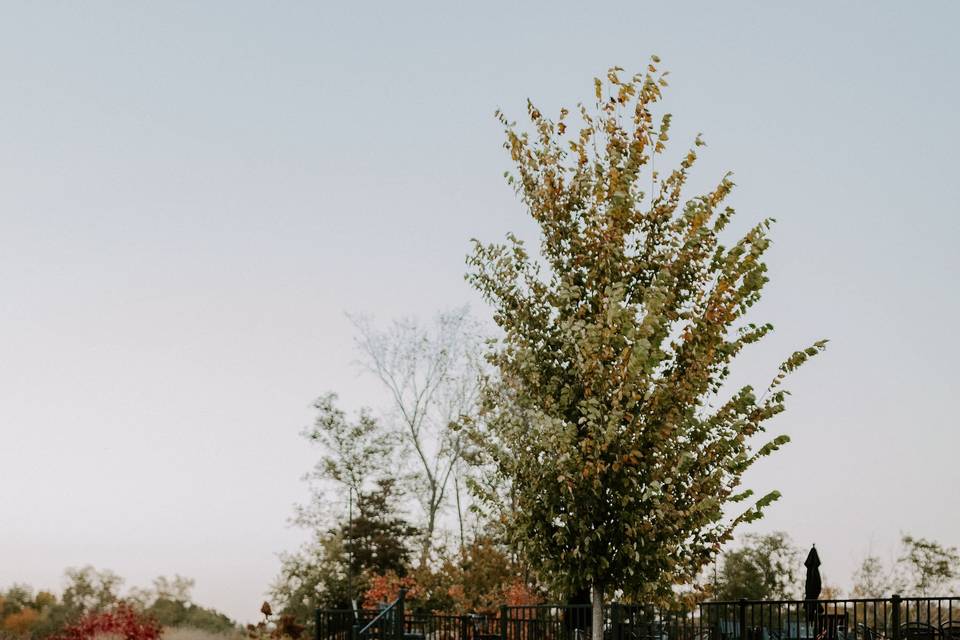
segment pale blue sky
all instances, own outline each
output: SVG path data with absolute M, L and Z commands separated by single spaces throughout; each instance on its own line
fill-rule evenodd
M 960 355 L 958 287 L 960 58 L 958 5 L 950 2 L 501 3 L 33 2 L 0 3 L 0 584 L 58 585 L 63 567 L 93 563 L 144 585 L 154 575 L 178 573 L 197 578 L 196 599 L 250 620 L 278 566 L 274 553 L 296 546 L 303 534 L 285 526 L 293 503 L 306 496 L 300 479 L 315 457 L 297 435 L 310 420 L 309 401 L 326 390 L 339 391 L 348 407 L 384 402 L 355 370 L 345 309 L 387 318 L 471 303 L 482 318 L 486 311 L 462 280 L 469 237 L 497 240 L 510 229 L 530 238 L 531 228 L 501 175 L 508 167 L 493 109 L 521 117 L 528 95 L 550 114 L 591 95 L 591 78 L 613 64 L 639 70 L 654 52 L 673 73 L 665 104 L 675 115 L 675 153 L 700 130 L 709 142 L 693 186 L 704 188 L 732 169 L 738 186 L 734 199 L 743 225 L 769 214 L 779 219 L 770 258 L 772 283 L 754 318 L 775 322 L 777 335 L 747 355 L 738 379 L 765 382 L 780 356 L 816 338 L 831 337 L 830 351 L 795 377 L 792 407 L 775 425 L 795 442 L 750 477 L 758 488 L 777 487 L 786 496 L 754 530 L 787 529 L 800 544 L 818 543 L 828 581 L 843 584 L 867 548 L 887 554 L 901 530 L 959 545 L 960 438 L 955 411 Z

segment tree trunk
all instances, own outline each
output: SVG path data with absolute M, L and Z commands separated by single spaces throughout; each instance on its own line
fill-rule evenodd
M 435 484 L 431 491 L 430 501 L 427 516 L 427 524 L 422 546 L 419 567 L 422 569 L 426 567 L 429 561 L 432 548 L 433 537 L 436 524 L 437 513 L 439 509 L 439 505 L 436 498 L 437 492 Z
M 592 640 L 603 640 L 603 595 L 602 590 L 594 583 L 592 590 L 592 610 L 591 633 Z
M 462 513 L 460 492 L 459 483 L 459 474 L 455 474 L 454 477 L 456 504 L 459 527 L 460 541 L 460 553 L 461 559 L 463 562 L 465 551 L 465 541 L 463 519 Z

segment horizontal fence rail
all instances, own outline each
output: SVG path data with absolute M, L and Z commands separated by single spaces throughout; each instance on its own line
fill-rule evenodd
M 645 605 L 613 604 L 603 607 L 603 640 L 960 640 L 960 598 L 893 598 L 805 601 L 801 600 L 704 602 L 687 611 L 672 611 Z M 462 615 L 403 612 L 402 636 L 400 623 L 383 625 L 382 631 L 369 635 L 369 640 L 592 640 L 592 618 L 590 605 L 503 606 L 492 612 Z M 369 625 L 383 611 L 317 610 L 315 622 L 315 640 L 352 640 L 352 629 Z

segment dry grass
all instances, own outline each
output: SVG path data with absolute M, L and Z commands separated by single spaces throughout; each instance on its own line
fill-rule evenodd
M 162 640 L 240 640 L 245 637 L 240 631 L 232 631 L 224 633 L 217 633 L 199 629 L 186 627 L 165 627 L 162 636 Z

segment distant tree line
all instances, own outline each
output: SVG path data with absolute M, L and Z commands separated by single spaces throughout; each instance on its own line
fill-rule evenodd
M 766 534 L 746 534 L 739 544 L 723 553 L 713 567 L 707 571 L 703 596 L 721 600 L 799 599 L 803 597 L 805 572 L 802 562 L 803 553 L 784 531 Z M 931 540 L 903 534 L 892 560 L 886 563 L 877 555 L 870 553 L 862 561 L 853 576 L 849 596 L 857 598 L 874 598 L 889 597 L 895 593 L 912 596 L 943 596 L 957 593 L 960 579 L 960 556 L 957 549 Z M 838 598 L 845 594 L 830 581 L 829 567 L 826 567 L 822 598 Z
M 237 630 L 237 626 L 231 619 L 216 610 L 195 604 L 190 596 L 194 581 L 180 576 L 172 578 L 158 577 L 150 588 L 134 588 L 125 594 L 120 593 L 124 580 L 114 572 L 87 567 L 66 569 L 64 586 L 59 597 L 51 590 L 35 590 L 28 585 L 15 584 L 0 592 L 0 635 L 21 638 L 45 638 L 61 634 L 67 627 L 95 614 L 112 612 L 124 607 L 163 627 L 184 627 L 219 633 Z

